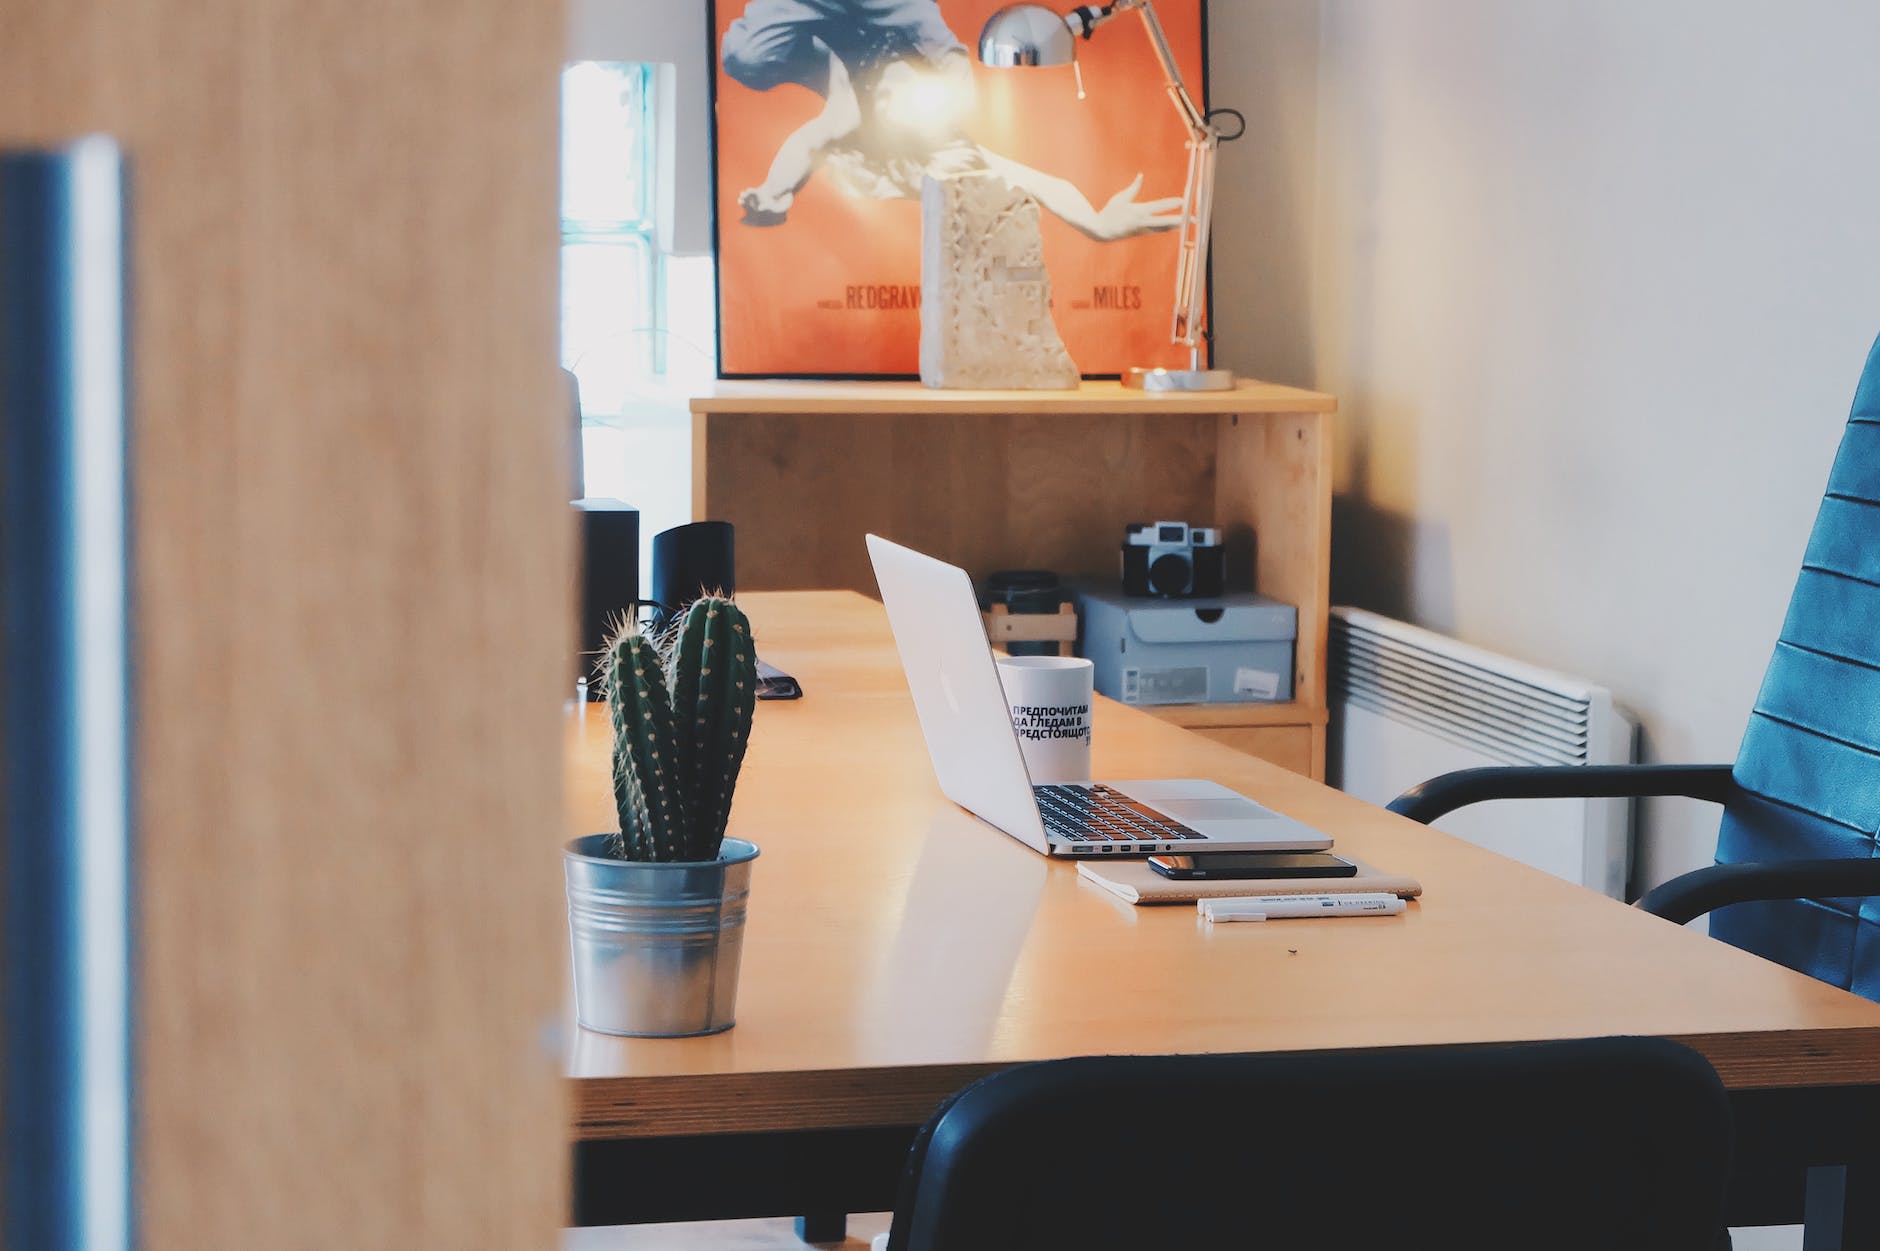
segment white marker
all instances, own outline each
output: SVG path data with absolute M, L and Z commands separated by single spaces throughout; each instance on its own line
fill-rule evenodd
M 1318 917 L 1369 916 L 1390 916 L 1405 912 L 1405 902 L 1395 895 L 1386 893 L 1349 893 L 1345 894 L 1278 895 L 1203 898 L 1197 901 L 1199 914 L 1209 922 L 1256 921 Z

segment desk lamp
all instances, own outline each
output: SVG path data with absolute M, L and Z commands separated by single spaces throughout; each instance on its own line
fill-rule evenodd
M 1232 371 L 1203 367 L 1205 277 L 1218 143 L 1239 137 L 1242 129 L 1224 134 L 1195 102 L 1184 85 L 1164 30 L 1150 0 L 1116 0 L 1107 6 L 1082 5 L 1061 16 L 1043 4 L 1013 4 L 996 11 L 986 23 L 979 40 L 981 63 L 997 68 L 1076 65 L 1076 39 L 1089 39 L 1098 27 L 1127 12 L 1138 13 L 1164 73 L 1167 91 L 1189 133 L 1187 177 L 1184 192 L 1171 341 L 1189 348 L 1189 369 L 1131 368 L 1124 384 L 1149 391 L 1228 390 L 1236 384 Z M 1217 111 L 1238 118 L 1233 110 Z M 1079 74 L 1078 96 L 1084 95 Z

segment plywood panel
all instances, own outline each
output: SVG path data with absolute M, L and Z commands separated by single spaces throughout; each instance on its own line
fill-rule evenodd
M 1086 381 L 1074 390 L 961 390 L 929 388 L 910 381 L 721 380 L 691 403 L 694 412 L 773 413 L 922 414 L 943 419 L 966 414 L 1117 413 L 1152 411 L 1164 414 L 1269 413 L 1335 412 L 1337 405 L 1332 395 L 1242 377 L 1233 390 L 1153 393 L 1127 388 L 1117 382 Z
M 1324 725 L 1329 715 L 1324 707 L 1310 708 L 1295 702 L 1272 702 L 1250 701 L 1201 704 L 1140 706 L 1139 710 L 1185 728 L 1270 725 Z
M 562 404 L 555 366 L 558 4 L 509 2 L 303 5 L 277 0 L 0 0 L 0 143 L 46 142 L 97 129 L 119 135 L 134 161 L 134 405 L 141 961 L 138 1095 L 142 1245 L 152 1249 L 550 1247 L 563 1212 L 562 1095 L 542 1030 L 558 1009 L 563 946 L 553 840 L 559 808 L 557 714 L 571 635 Z
M 707 424 L 702 455 L 695 449 L 695 514 L 737 523 L 739 588 L 874 588 L 861 535 L 872 530 L 966 567 L 978 577 L 1000 568 L 1043 567 L 1069 574 L 1115 576 L 1123 525 L 1130 520 L 1189 519 L 1202 524 L 1213 512 L 1214 417 L 1188 414 L 964 414 L 937 421 L 924 414 L 713 413 L 694 419 Z
M 1324 676 L 1329 591 L 1332 419 L 1324 413 L 1296 413 L 1253 419 L 1234 415 L 1220 417 L 1220 455 L 1216 479 L 1216 512 L 1223 517 L 1243 519 L 1251 528 L 1255 550 L 1255 588 L 1262 593 L 1295 606 L 1298 612 L 1295 652 L 1295 700 L 1312 708 L 1325 704 Z
M 1313 738 L 1312 726 L 1245 726 L 1195 727 L 1195 732 L 1216 742 L 1309 777 L 1314 775 Z
M 1293 722 L 1323 724 L 1329 582 L 1332 397 L 1244 379 L 1235 391 L 1152 396 L 1100 382 L 1058 392 L 944 391 L 907 383 L 725 382 L 694 402 L 693 505 L 696 518 L 730 520 L 739 527 L 738 583 L 744 590 L 821 588 L 875 591 L 861 536 L 871 530 L 962 566 L 976 577 L 1006 568 L 1045 568 L 1070 575 L 1116 578 L 1122 528 L 1128 521 L 1183 520 L 1222 528 L 1230 589 L 1255 588 L 1298 608 Z M 1313 733 L 1310 774 L 1323 776 L 1323 730 Z
M 1321 781 L 1324 776 L 1324 738 L 1328 712 L 1323 705 L 1311 707 L 1294 702 L 1275 703 L 1226 703 L 1150 706 L 1139 709 L 1168 723 L 1191 729 L 1215 741 Z

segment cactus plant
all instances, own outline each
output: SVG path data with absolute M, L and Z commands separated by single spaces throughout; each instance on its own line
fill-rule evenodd
M 711 595 L 694 602 L 664 640 L 648 638 L 631 620 L 621 624 L 602 653 L 601 674 L 614 734 L 613 782 L 620 823 L 614 850 L 619 859 L 663 862 L 712 860 L 718 855 L 753 719 L 757 681 L 753 637 L 748 617 L 726 597 Z

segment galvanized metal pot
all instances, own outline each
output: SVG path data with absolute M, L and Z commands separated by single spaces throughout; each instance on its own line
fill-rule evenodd
M 628 862 L 606 855 L 609 834 L 596 834 L 574 839 L 563 849 L 577 1013 L 581 1027 L 615 1035 L 673 1037 L 716 1033 L 732 1028 L 751 866 L 760 850 L 747 840 L 725 837 L 718 860 L 674 863 Z

